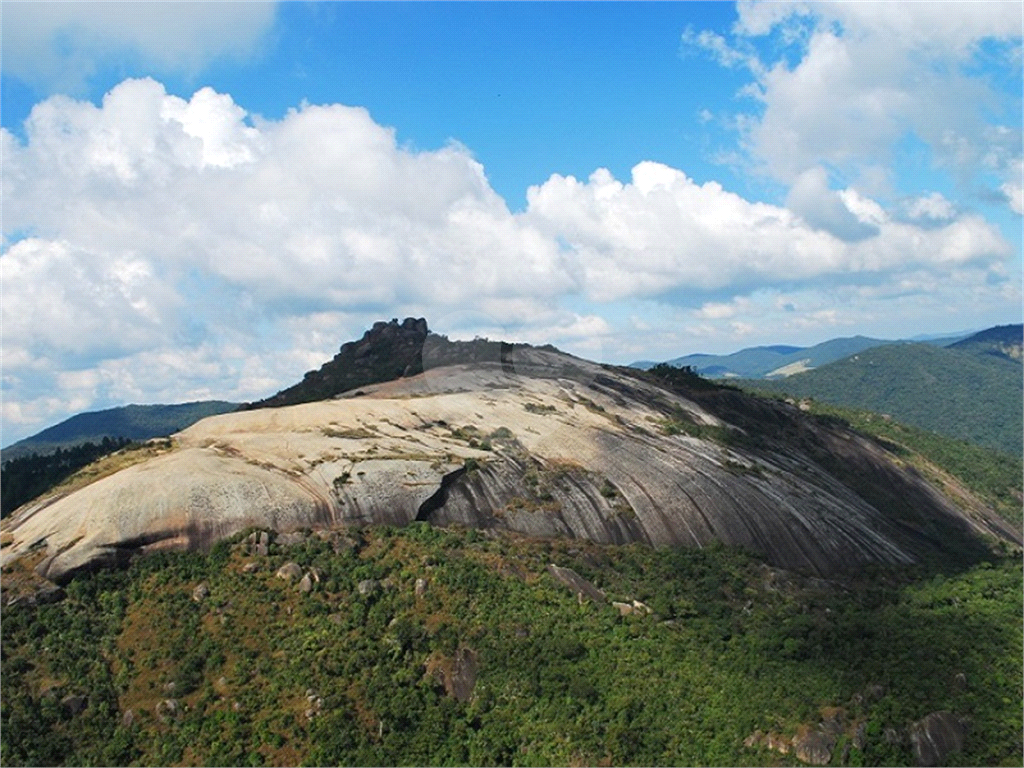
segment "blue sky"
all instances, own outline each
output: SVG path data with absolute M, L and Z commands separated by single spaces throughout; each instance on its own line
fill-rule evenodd
M 1022 102 L 1020 3 L 184 3 L 4 3 L 0 98 L 3 198 L 3 434 L 4 445 L 79 411 L 126 403 L 262 397 L 296 380 L 377 319 L 418 315 L 454 338 L 481 335 L 555 345 L 586 357 L 618 363 L 774 343 L 808 344 L 857 333 L 895 339 L 1021 320 Z

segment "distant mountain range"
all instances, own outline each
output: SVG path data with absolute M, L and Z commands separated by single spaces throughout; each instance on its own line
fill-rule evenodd
M 206 417 L 236 410 L 240 404 L 231 402 L 212 400 L 169 405 L 131 405 L 79 414 L 3 449 L 0 458 L 4 462 L 36 453 L 42 455 L 53 454 L 58 448 L 67 449 L 89 442 L 99 443 L 105 438 L 126 438 L 137 441 L 170 435 L 187 427 Z
M 697 373 L 708 378 L 781 378 L 819 367 L 871 348 L 902 342 L 859 336 L 832 339 L 810 347 L 783 345 L 758 346 L 723 355 L 707 354 L 692 354 L 665 361 L 676 367 L 689 367 Z M 932 345 L 943 346 L 963 340 L 964 336 L 929 338 L 926 343 Z M 640 360 L 630 366 L 646 370 L 656 365 L 654 361 Z
M 1024 446 L 1024 391 L 1021 358 L 1024 325 L 994 327 L 944 347 L 928 343 L 902 343 L 871 347 L 816 369 L 773 380 L 747 380 L 739 383 L 746 388 L 884 413 L 899 421 L 1021 457 Z

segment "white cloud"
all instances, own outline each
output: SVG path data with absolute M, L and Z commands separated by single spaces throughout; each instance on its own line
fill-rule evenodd
M 218 57 L 247 58 L 256 53 L 273 25 L 276 7 L 270 2 L 109 2 L 95 1 L 5 2 L 2 17 L 4 72 L 48 91 L 78 92 L 100 65 L 116 61 L 125 56 L 136 57 L 143 66 L 158 72 L 194 75 Z
M 822 167 L 814 167 L 805 171 L 796 178 L 787 196 L 786 204 L 789 209 L 800 216 L 812 227 L 826 231 L 845 241 L 858 241 L 878 234 L 879 230 L 875 223 L 863 220 L 850 209 L 841 195 L 829 189 L 827 173 Z
M 1009 207 L 1017 214 L 1024 215 L 1024 187 L 1018 184 L 1007 182 L 1001 186 L 1001 189 L 1006 196 Z
M 637 326 L 620 310 L 624 331 L 612 318 L 622 303 L 650 302 L 647 308 L 702 307 L 700 319 L 731 337 L 763 332 L 753 305 L 720 297 L 744 294 L 753 285 L 858 285 L 971 268 L 995 274 L 1009 250 L 995 229 L 978 216 L 959 215 L 923 226 L 889 216 L 877 202 L 852 188 L 830 191 L 822 173 L 807 178 L 833 211 L 804 200 L 799 212 L 742 198 L 713 182 L 698 185 L 681 171 L 652 161 L 637 165 L 626 183 L 601 168 L 584 181 L 556 175 L 528 191 L 528 210 L 514 215 L 489 185 L 482 166 L 459 144 L 418 152 L 396 145 L 394 130 L 377 124 L 365 109 L 334 105 L 303 105 L 276 121 L 252 119 L 227 95 L 204 89 L 183 100 L 149 79 L 120 83 L 97 106 L 60 96 L 36 105 L 25 125 L 25 144 L 2 129 L 4 228 L 2 321 L 4 424 L 18 436 L 84 407 L 216 397 L 254 400 L 290 384 L 380 317 L 426 316 L 437 331 L 554 344 L 602 360 L 637 350 Z M 835 211 L 868 229 L 861 238 L 836 237 Z
M 932 194 L 911 200 L 906 206 L 908 215 L 912 218 L 939 221 L 951 220 L 955 215 L 956 211 L 952 203 L 940 193 L 934 191 Z
M 755 82 L 743 92 L 760 100 L 764 111 L 741 122 L 744 141 L 755 163 L 781 181 L 792 183 L 809 169 L 824 165 L 851 179 L 884 178 L 898 144 L 910 134 L 929 145 L 935 163 L 967 176 L 982 167 L 998 173 L 1021 155 L 1020 131 L 999 121 L 1019 122 L 1019 101 L 1015 108 L 993 90 L 993 81 L 975 68 L 975 58 L 985 40 L 1010 48 L 1002 64 L 1008 72 L 1018 71 L 1023 9 L 1019 3 L 740 2 L 733 43 L 726 40 L 703 46 L 722 63 L 734 67 L 736 62 L 721 55 L 719 48 L 735 50 L 776 32 L 799 54 L 793 64 L 787 54 L 765 63 L 755 57 L 748 65 Z
M 806 199 L 798 200 L 810 222 L 786 208 L 748 201 L 712 182 L 699 186 L 679 170 L 648 161 L 635 167 L 631 184 L 621 184 L 602 168 L 583 183 L 572 177 L 552 176 L 545 184 L 529 189 L 527 218 L 543 231 L 567 244 L 581 271 L 584 293 L 600 302 L 635 296 L 653 296 L 682 288 L 712 290 L 737 285 L 822 279 L 857 280 L 867 275 L 880 276 L 918 266 L 937 268 L 980 260 L 996 261 L 1008 255 L 1008 247 L 996 229 L 978 217 L 965 216 L 941 227 L 926 229 L 886 218 L 877 204 L 847 189 L 840 194 L 829 193 L 820 174 L 812 180 Z M 824 225 L 843 230 L 841 238 L 824 229 Z

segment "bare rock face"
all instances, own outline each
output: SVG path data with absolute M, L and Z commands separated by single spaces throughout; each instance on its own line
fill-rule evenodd
M 909 731 L 909 736 L 914 752 L 917 764 L 923 766 L 943 765 L 949 755 L 962 750 L 966 733 L 965 722 L 949 711 L 932 712 L 921 720 L 913 723 Z
M 39 574 L 60 584 L 81 570 L 125 562 L 136 554 L 164 548 L 209 548 L 215 541 L 252 527 L 261 529 L 246 542 L 252 555 L 266 555 L 271 532 L 324 531 L 364 524 L 406 525 L 414 520 L 597 542 L 702 547 L 717 539 L 758 553 L 773 565 L 825 576 L 870 563 L 911 563 L 924 554 L 981 550 L 979 532 L 1019 541 L 1019 534 L 999 521 L 963 512 L 920 476 L 896 462 L 884 448 L 840 426 L 817 421 L 793 407 L 706 385 L 692 389 L 662 384 L 638 372 L 608 368 L 548 349 L 482 342 L 473 364 L 448 364 L 469 355 L 462 347 L 427 336 L 421 347 L 424 372 L 360 388 L 331 400 L 225 414 L 205 419 L 173 437 L 174 449 L 67 494 L 38 499 L 4 519 L 0 565 L 45 546 Z M 425 328 L 415 323 L 377 331 L 400 345 L 420 337 Z M 336 537 L 339 552 L 351 546 Z

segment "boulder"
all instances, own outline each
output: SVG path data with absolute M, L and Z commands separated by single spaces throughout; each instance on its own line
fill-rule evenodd
M 910 727 L 909 736 L 917 764 L 921 766 L 943 765 L 949 755 L 962 750 L 966 733 L 966 722 L 949 711 L 937 711 L 914 723 Z
M 368 596 L 380 590 L 381 586 L 379 581 L 373 579 L 369 579 L 358 582 L 357 589 L 358 593 L 362 596 Z
M 265 531 L 256 531 L 249 535 L 246 540 L 250 554 L 257 556 L 267 556 L 269 551 L 269 545 L 270 541 L 269 534 Z
M 209 589 L 206 583 L 199 583 L 194 589 L 192 593 L 192 599 L 196 602 L 201 602 L 209 596 Z
M 793 741 L 794 752 L 801 761 L 814 765 L 826 765 L 831 761 L 832 751 L 836 743 L 836 737 L 820 730 L 813 730 L 802 736 L 795 737 Z
M 312 592 L 313 588 L 313 580 L 308 572 L 302 578 L 299 583 L 299 590 L 304 593 L 308 593 Z
M 423 578 L 417 578 L 415 584 L 414 593 L 417 598 L 421 598 L 425 596 L 427 589 L 427 580 Z
M 280 567 L 276 572 L 276 576 L 287 581 L 292 581 L 302 578 L 303 574 L 302 568 L 297 564 L 293 562 L 288 562 Z
M 160 701 L 156 707 L 156 713 L 159 719 L 164 722 L 177 716 L 179 710 L 179 706 L 177 700 L 171 698 Z

